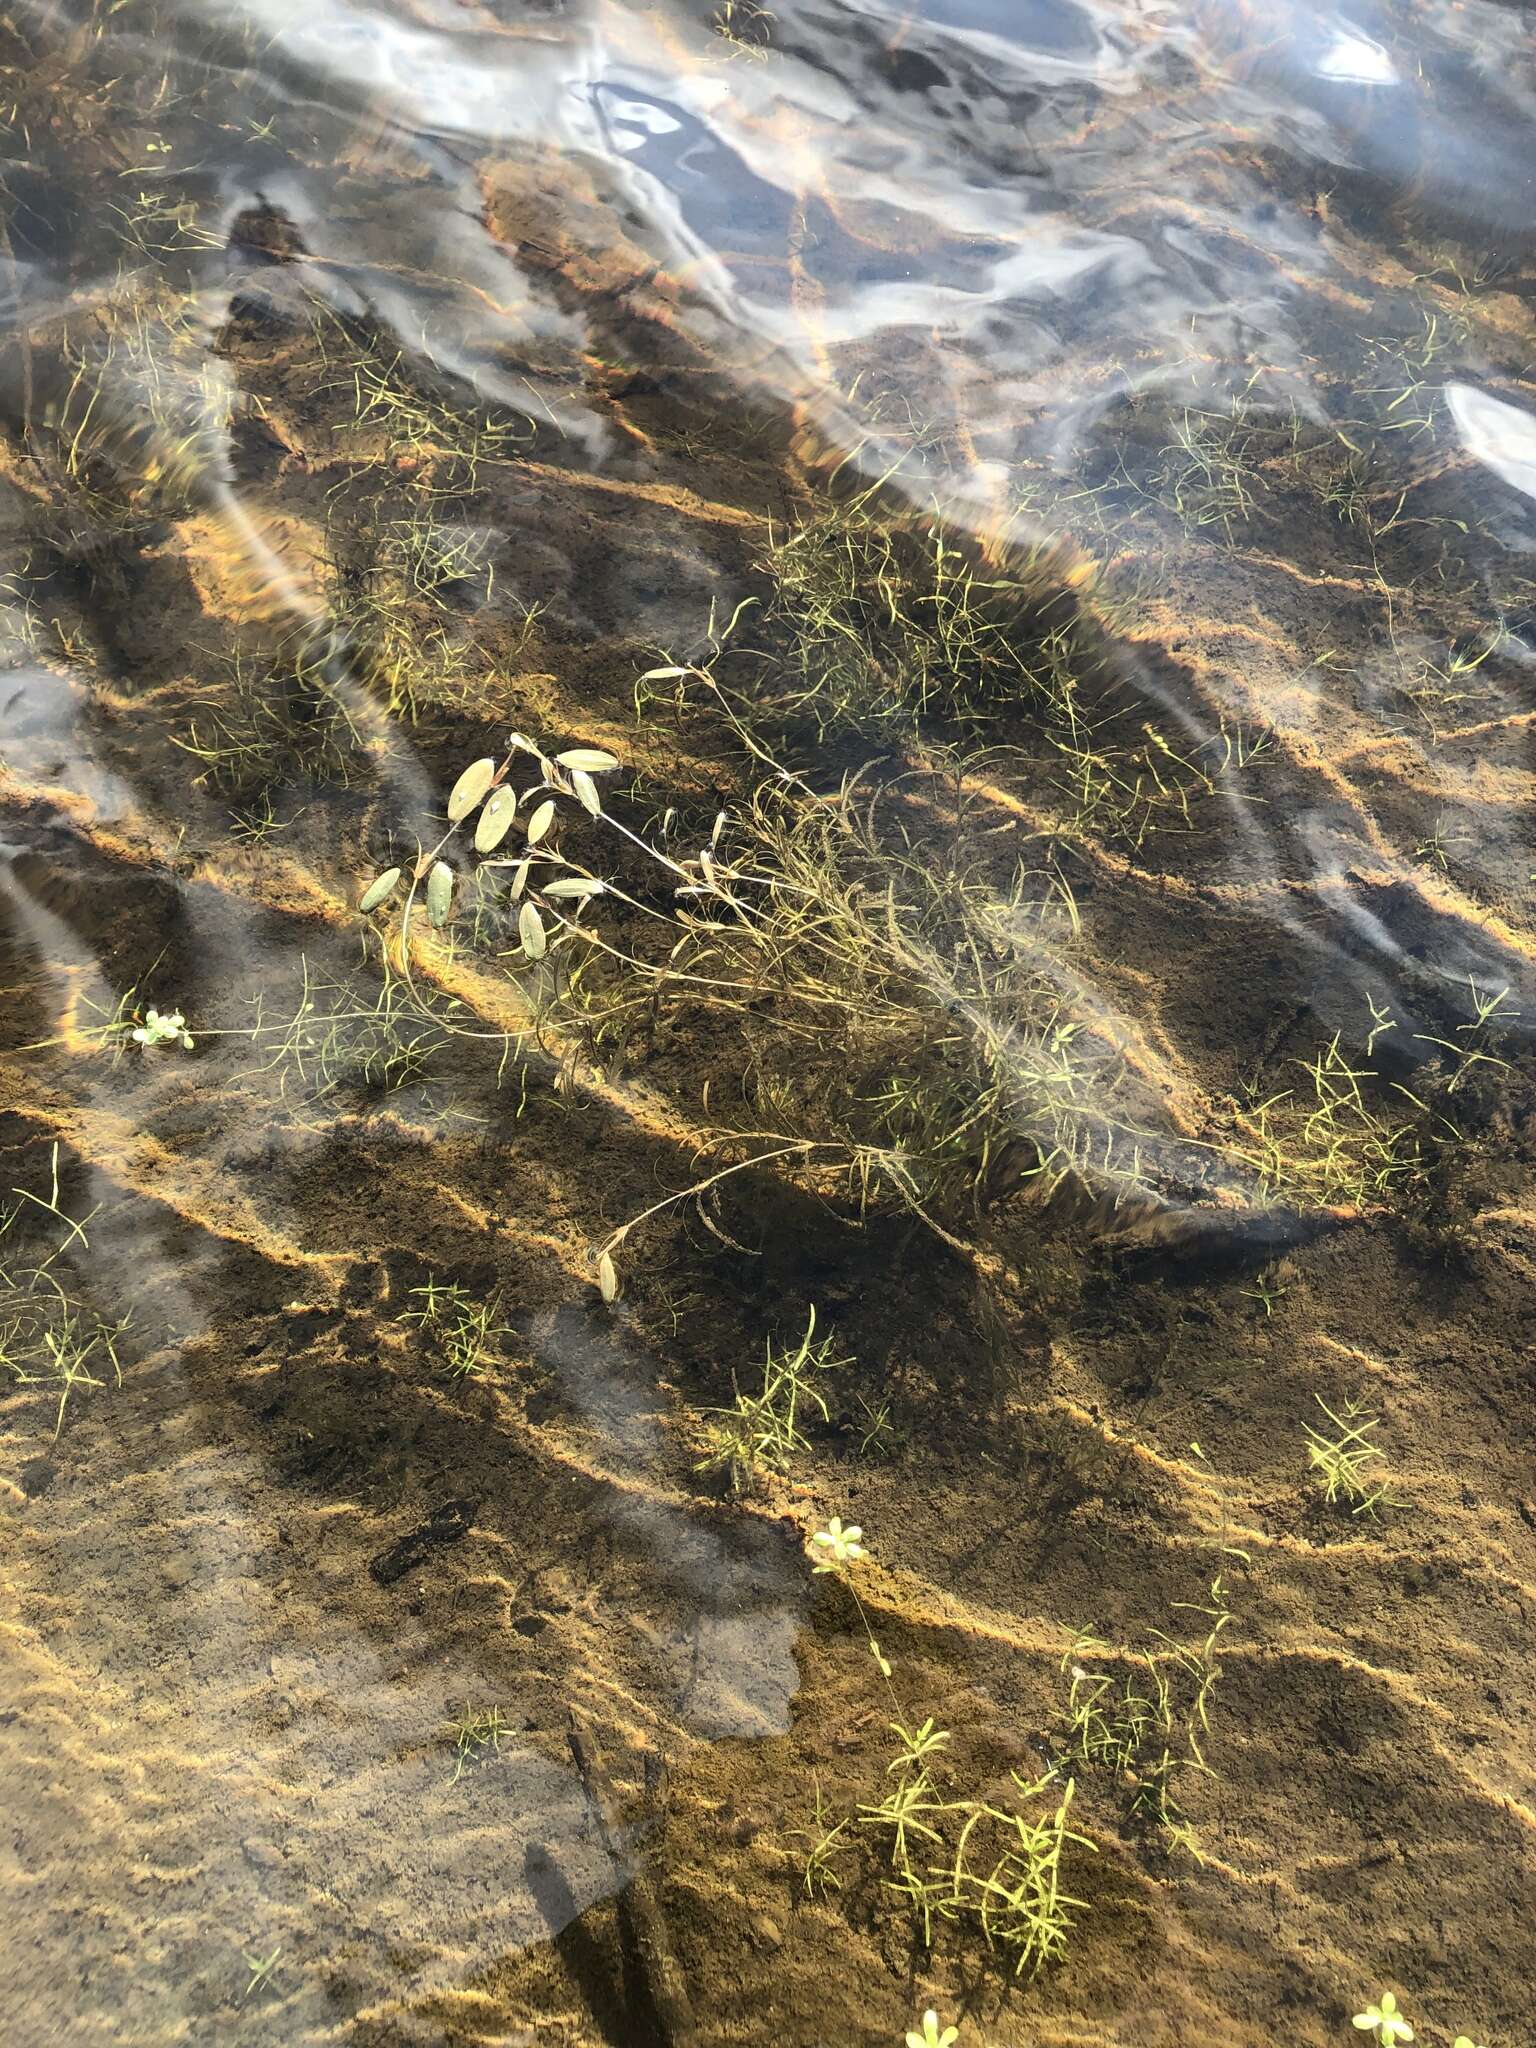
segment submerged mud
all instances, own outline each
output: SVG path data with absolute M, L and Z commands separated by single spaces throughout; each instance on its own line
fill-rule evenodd
M 1262 22 L 1241 8 L 351 6 L 27 5 L 5 10 L 0 689 L 0 1434 L 10 2041 L 103 2043 L 899 2042 L 929 2006 L 969 2044 L 1334 2040 L 1389 1987 L 1426 2040 L 1517 2038 L 1536 1895 L 1528 1605 L 1536 1567 L 1530 1412 L 1533 619 L 1529 47 L 1522 10 L 1488 4 Z M 518 800 L 499 837 L 449 796 L 477 760 Z

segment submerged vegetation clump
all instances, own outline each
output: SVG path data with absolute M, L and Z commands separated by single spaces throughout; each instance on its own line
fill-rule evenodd
M 1331 1428 L 1324 1430 L 1307 1423 L 1303 1425 L 1309 1467 L 1328 1505 L 1344 1503 L 1352 1514 L 1375 1514 L 1381 1506 L 1391 1504 L 1389 1478 L 1375 1469 L 1386 1456 L 1372 1438 L 1381 1418 L 1364 1414 L 1360 1403 L 1345 1400 L 1342 1415 L 1317 1396 L 1313 1396 Z
M 1036 545 L 1002 568 L 954 538 L 937 517 L 925 525 L 881 511 L 873 490 L 844 505 L 813 511 L 773 536 L 761 563 L 772 591 L 764 618 L 765 660 L 737 694 L 743 715 L 769 732 L 812 732 L 822 741 L 913 742 L 923 751 L 998 749 L 1052 838 L 1070 841 L 1096 835 L 1140 850 L 1159 832 L 1187 832 L 1243 744 L 1220 730 L 1204 739 L 1174 727 L 1121 676 L 1089 606 L 1063 584 L 1050 547 Z
M 886 1767 L 884 1792 L 830 1825 L 819 1789 L 803 1884 L 808 1896 L 823 1896 L 843 1889 L 837 1859 L 870 1843 L 882 1871 L 880 1887 L 905 1906 L 924 1947 L 932 1947 L 938 1927 L 949 1924 L 974 1930 L 1005 1959 L 1012 1976 L 1033 1975 L 1066 1957 L 1076 1914 L 1086 1903 L 1065 1890 L 1063 1859 L 1072 1848 L 1093 1852 L 1097 1845 L 1070 1825 L 1075 1782 L 1052 1769 L 1036 1779 L 1012 1770 L 1007 1799 L 971 1795 L 940 1774 L 953 1735 L 929 1716 L 919 1725 L 901 1717 L 891 1664 L 878 1647 L 849 1571 L 867 1558 L 861 1531 L 834 1520 L 811 1539 L 816 1572 L 834 1576 L 849 1590 L 882 1681 L 898 1714 L 889 1724 L 897 1746 Z
M 1080 1763 L 1095 1765 L 1130 1786 L 1129 1813 L 1155 1823 L 1168 1849 L 1178 1848 L 1202 1862 L 1203 1855 L 1176 1788 L 1184 1774 L 1215 1775 L 1205 1756 L 1212 1700 L 1220 1676 L 1219 1643 L 1231 1620 L 1226 1586 L 1220 1574 L 1211 1582 L 1207 1603 L 1174 1603 L 1208 1624 L 1198 1640 L 1183 1644 L 1164 1631 L 1154 1630 L 1152 1647 L 1121 1655 L 1090 1633 L 1079 1633 L 1064 1655 L 1061 1669 L 1069 1674 L 1067 1752 Z
M 1050 346 L 995 420 L 914 427 L 873 488 L 848 482 L 865 444 L 829 474 L 766 404 L 707 420 L 710 351 L 662 376 L 647 332 L 685 358 L 694 294 L 738 290 L 736 266 L 669 279 L 635 221 L 586 240 L 609 197 L 541 148 L 432 144 L 406 208 L 367 222 L 367 150 L 325 147 L 335 91 L 306 102 L 302 224 L 228 196 L 283 152 L 285 108 L 224 100 L 223 55 L 209 57 L 199 140 L 174 166 L 162 138 L 182 66 L 123 65 L 78 121 L 17 123 L 0 257 L 17 288 L 47 273 L 51 180 L 135 94 L 110 169 L 120 204 L 72 209 L 103 232 L 13 337 L 0 588 L 20 670 L 15 867 L 21 964 L 65 936 L 64 1055 L 21 1115 L 89 1141 L 130 1202 L 168 1188 L 216 1264 L 178 1426 L 272 1432 L 295 1547 L 355 1545 L 370 1641 L 406 1599 L 413 1651 L 374 1674 L 475 1673 L 476 1697 L 428 1704 L 425 1779 L 497 1793 L 579 1838 L 582 1858 L 481 1883 L 468 1830 L 438 1876 L 461 1884 L 499 1960 L 476 1974 L 490 2034 L 572 1977 L 569 2005 L 679 2045 L 693 2029 L 664 1914 L 684 1909 L 691 1963 L 752 1899 L 733 1850 L 805 1813 L 781 1761 L 853 1751 L 834 1799 L 816 1778 L 785 2047 L 838 2032 L 830 1965 L 850 1957 L 851 1999 L 888 1971 L 887 2007 L 840 2024 L 947 2048 L 967 2016 L 1073 1958 L 1085 1914 L 1094 1998 L 1174 1852 L 1205 1861 L 1198 1887 L 1165 1883 L 1165 1933 L 1183 1890 L 1238 1915 L 1226 1957 L 1278 1952 L 1257 1856 L 1232 1871 L 1196 1831 L 1217 1768 L 1307 1791 L 1269 1729 L 1230 1730 L 1227 1586 L 1114 1643 L 1072 1618 L 1160 1597 L 1140 1583 L 1213 1519 L 1156 1416 L 1268 1450 L 1292 1495 L 1297 1394 L 1323 1264 L 1310 1235 L 1368 1216 L 1348 1288 L 1468 1155 L 1479 1255 L 1515 1264 L 1527 874 L 1519 821 L 1535 586 L 1508 566 L 1484 585 L 1448 380 L 1483 345 L 1415 279 L 1406 341 L 1351 306 L 1353 372 L 1308 411 L 1279 366 L 1222 365 L 1204 320 L 1183 361 L 1097 361 L 1056 412 L 1047 359 L 1113 296 L 1115 262 L 1061 292 Z M 0 1209 L 0 1374 L 57 1439 L 120 1379 L 123 1326 L 96 1315 L 61 1195 Z M 799 194 L 791 306 L 816 304 L 841 246 L 867 251 L 868 276 L 914 274 L 903 212 Z M 1325 1505 L 1373 1516 L 1390 1498 L 1378 1419 L 1352 1401 L 1304 1428 L 1309 1481 Z M 282 1739 L 329 1797 L 355 1744 L 370 1823 L 423 1781 L 387 1714 Z M 724 0 L 685 28 L 746 89 L 794 79 L 816 25 Z M 638 97 L 592 102 L 622 147 L 638 119 L 628 190 L 686 169 L 695 197 L 712 95 L 688 94 L 687 131 Z M 789 1517 L 852 1600 L 870 1660 L 797 1636 L 804 1585 L 785 1572 Z M 1307 966 L 1366 930 L 1391 982 L 1356 1029 Z M 909 338 L 958 364 L 1021 297 L 947 291 L 967 335 Z M 1300 1726 L 1320 1659 L 1282 1649 L 1242 1702 L 1281 1694 Z M 451 1888 L 399 1932 L 429 1977 L 454 1952 Z M 78 48 L 153 26 L 137 1 L 81 0 Z M 785 1929 L 754 1912 L 744 1999 L 765 2010 Z M 935 118 L 916 17 L 877 54 Z M 1282 252 L 1289 305 L 1303 303 L 1302 240 L 1256 208 L 1248 246 Z M 1186 2024 L 1159 1981 L 1088 2029 Z M 1338 1871 L 1289 1895 L 1326 1955 Z M 304 1830 L 312 1898 L 361 1896 L 320 1867 L 345 1830 Z M 942 236 L 956 278 L 1015 268 L 972 235 Z M 264 1175 L 200 1214 L 190 1164 Z M 900 1533 L 917 1594 L 872 1560 L 863 1524 Z M 1411 2038 L 1391 1992 L 1353 2017 L 1383 2043 Z M 583 1696 L 611 1714 L 616 1774 L 580 1732 Z M 1494 1620 L 1445 1685 L 1509 1654 Z M 1093 1455 L 1028 1446 L 1051 1409 Z M 1483 815 L 1511 818 L 1500 869 L 1478 860 Z M 274 1959 L 252 1950 L 244 1996 L 275 1995 Z M 1329 305 L 1352 227 L 1328 215 Z M 647 1863 L 679 1842 L 682 1884 L 652 1885 Z M 838 375 L 857 334 L 824 300 Z M 392 157 L 409 129 L 367 96 Z
M 711 1449 L 699 1469 L 724 1471 L 738 1492 L 760 1473 L 785 1474 L 796 1455 L 810 1448 L 803 1432 L 807 1414 L 827 1423 L 830 1411 L 819 1381 L 823 1375 L 847 1367 L 853 1361 L 837 1354 L 833 1336 L 816 1339 L 816 1310 L 811 1306 L 802 1338 L 793 1346 L 768 1341 L 760 1389 L 755 1393 L 743 1393 L 738 1386 L 732 1407 L 712 1413 L 710 1420 Z
M 422 1331 L 439 1349 L 445 1371 L 454 1378 L 480 1378 L 495 1361 L 501 1340 L 511 1332 L 499 1319 L 501 1306 L 499 1292 L 479 1300 L 460 1284 L 431 1281 L 408 1291 L 414 1307 L 403 1312 L 400 1320 Z
M 15 1202 L 0 1210 L 0 1364 L 15 1386 L 40 1392 L 51 1406 L 54 1441 L 61 1435 L 71 1403 L 85 1390 L 96 1390 L 108 1383 L 123 1384 L 119 1345 L 129 1325 L 127 1316 L 109 1324 L 67 1285 L 70 1259 L 90 1248 L 86 1230 L 94 1213 L 76 1221 L 61 1207 L 57 1147 L 53 1145 L 51 1189 L 46 1196 L 17 1189 Z

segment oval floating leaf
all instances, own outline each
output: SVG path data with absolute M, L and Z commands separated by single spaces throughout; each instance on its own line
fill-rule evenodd
M 556 806 L 552 800 L 546 800 L 535 809 L 529 821 L 527 835 L 527 842 L 530 846 L 536 844 L 547 832 L 555 817 Z
M 544 925 L 537 908 L 532 901 L 524 901 L 519 916 L 519 933 L 525 955 L 532 959 L 542 958 L 548 949 Z
M 523 860 L 516 866 L 510 891 L 511 901 L 517 901 L 522 895 L 527 883 L 531 863 L 527 860 Z
M 605 1251 L 601 1256 L 598 1263 L 598 1280 L 602 1298 L 605 1303 L 612 1304 L 618 1297 L 620 1290 L 620 1278 L 614 1262 L 610 1254 Z
M 606 890 L 603 881 L 591 878 L 566 877 L 543 885 L 541 893 L 549 898 L 560 898 L 584 900 L 600 895 Z
M 453 869 L 445 862 L 437 860 L 431 868 L 427 881 L 426 898 L 429 920 L 434 928 L 441 929 L 446 922 L 450 909 L 454 879 Z
M 505 785 L 492 791 L 477 822 L 474 837 L 474 847 L 482 854 L 491 852 L 501 843 L 511 825 L 517 806 L 517 792 Z
M 586 810 L 595 817 L 601 814 L 601 799 L 596 786 L 590 775 L 580 769 L 570 771 L 570 777 L 573 789 Z
M 497 765 L 494 759 L 485 757 L 472 763 L 459 777 L 448 799 L 447 816 L 450 822 L 455 824 L 463 820 L 484 798 L 494 779 Z
M 620 764 L 618 758 L 605 750 L 594 748 L 574 748 L 558 754 L 554 757 L 557 763 L 566 770 L 593 774 L 607 772 L 618 768 Z
M 382 904 L 393 891 L 401 878 L 402 870 L 399 866 L 393 866 L 379 874 L 363 894 L 358 907 L 362 913 L 369 913 Z

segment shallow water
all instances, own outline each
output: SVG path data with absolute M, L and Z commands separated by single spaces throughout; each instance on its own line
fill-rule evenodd
M 1536 40 L 1529 8 L 1487 0 L 1335 9 L 1034 0 L 653 7 L 465 0 L 21 0 L 0 11 L 7 144 L 0 188 L 0 985 L 5 991 L 0 1331 L 7 2043 L 898 2043 L 930 2007 L 970 2045 L 1332 2041 L 1389 1988 L 1427 2041 L 1519 2039 L 1536 1905 L 1530 1311 L 1536 623 Z M 1014 1814 L 1065 1838 L 1056 1954 L 1029 1945 L 1003 1856 Z M 482 757 L 518 802 L 496 845 L 479 808 L 449 794 Z M 901 1765 L 893 1731 L 933 1717 L 950 1741 Z M 826 1572 L 830 1518 L 861 1527 L 865 1552 Z M 897 1786 L 920 1801 L 907 1847 L 878 1811 Z

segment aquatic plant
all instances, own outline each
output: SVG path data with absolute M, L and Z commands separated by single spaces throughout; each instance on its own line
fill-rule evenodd
M 1061 1857 L 1069 1844 L 1093 1851 L 1095 1844 L 1068 1824 L 1075 1783 L 1060 1784 L 1054 1771 L 1032 1781 L 1019 1772 L 1010 1773 L 1018 1803 L 1005 1804 L 947 1793 L 936 1781 L 933 1764 L 952 1738 L 930 1718 L 914 1729 L 893 1721 L 898 1747 L 885 1772 L 892 1781 L 881 1800 L 859 1804 L 853 1823 L 881 1840 L 888 1870 L 882 1885 L 909 1904 L 926 1945 L 932 1944 L 935 1920 L 971 1924 L 1010 1960 L 1013 1975 L 1032 1974 L 1066 1955 L 1074 1913 L 1086 1903 L 1066 1893 L 1061 1882 Z M 1054 1787 L 1060 1795 L 1045 1812 L 1032 1812 L 1030 1806 Z M 832 1840 L 824 1836 L 811 1856 L 825 1864 Z
M 1297 1060 L 1307 1079 L 1305 1088 L 1281 1090 L 1237 1112 L 1237 1149 L 1255 1167 L 1268 1198 L 1361 1208 L 1383 1203 L 1404 1191 L 1422 1168 L 1421 1122 L 1429 1115 L 1424 1104 L 1396 1083 L 1391 1090 L 1420 1113 L 1417 1118 L 1391 1115 L 1365 1092 L 1378 1078 L 1370 1068 L 1351 1065 L 1337 1033 L 1311 1061 Z
M 776 17 L 756 0 L 722 0 L 709 21 L 713 32 L 729 45 L 733 54 L 756 61 L 763 61 L 771 52 L 773 27 Z
M 272 1980 L 276 1966 L 283 1952 L 281 1943 L 263 1957 L 255 1953 L 243 1952 L 243 1960 L 249 1972 L 249 1978 L 240 1994 L 240 2002 L 244 2003 L 257 1991 L 267 1986 Z
M 254 1074 L 275 1076 L 280 1097 L 314 1105 L 348 1088 L 397 1088 L 423 1076 L 434 1054 L 453 1036 L 448 1024 L 416 1002 L 405 980 L 383 960 L 378 984 L 372 989 L 316 971 L 307 956 L 300 955 L 300 987 L 289 1008 L 261 992 L 252 999 L 254 1019 L 231 1034 L 248 1037 L 257 1056 Z
M 941 2029 L 937 2012 L 930 2008 L 923 2013 L 919 2029 L 908 2031 L 906 2035 L 906 2048 L 950 2048 L 959 2038 L 959 2029 L 951 2024 Z
M 179 1008 L 164 1014 L 151 1005 L 146 1011 L 143 1024 L 133 1028 L 130 1035 L 133 1041 L 147 1048 L 174 1043 L 187 1050 L 193 1049 L 196 1040 L 185 1030 L 185 1017 Z
M 446 1370 L 454 1377 L 481 1377 L 493 1362 L 499 1340 L 510 1333 L 498 1319 L 501 1299 L 498 1291 L 485 1300 L 476 1300 L 463 1286 L 428 1280 L 423 1286 L 410 1289 L 408 1297 L 420 1305 L 402 1313 L 400 1320 L 423 1331 L 430 1331 L 441 1348 Z
M 1361 1404 L 1346 1400 L 1340 1416 L 1318 1394 L 1313 1397 L 1337 1433 L 1331 1436 L 1306 1423 L 1303 1427 L 1310 1469 L 1317 1475 L 1326 1503 L 1347 1502 L 1353 1514 L 1374 1513 L 1381 1504 L 1389 1501 L 1389 1481 L 1383 1478 L 1376 1484 L 1366 1477 L 1367 1469 L 1386 1455 L 1370 1439 L 1381 1418 L 1362 1416 Z
M 848 1564 L 861 1560 L 868 1554 L 862 1544 L 863 1529 L 856 1525 L 844 1525 L 839 1517 L 833 1516 L 823 1529 L 816 1531 L 811 1538 L 812 1553 L 816 1560 L 812 1571 L 819 1573 L 842 1573 Z
M 118 1344 L 128 1327 L 128 1317 L 109 1324 L 67 1287 L 59 1275 L 66 1255 L 90 1248 L 85 1229 L 96 1212 L 76 1220 L 60 1206 L 59 1147 L 53 1144 L 51 1192 L 45 1197 L 18 1188 L 16 1201 L 0 1212 L 0 1364 L 18 1386 L 40 1388 L 55 1402 L 53 1440 L 58 1441 L 70 1402 L 84 1389 L 100 1389 L 107 1374 L 120 1387 L 123 1373 Z M 57 1226 L 57 1241 L 39 1254 L 23 1250 L 24 1222 L 34 1210 Z
M 888 1724 L 898 1746 L 884 1773 L 887 1783 L 880 1799 L 859 1802 L 854 1811 L 829 1825 L 819 1784 L 816 1789 L 815 1825 L 802 1882 L 812 1896 L 842 1888 L 834 1860 L 861 1836 L 879 1843 L 886 1867 L 883 1887 L 908 1903 L 925 1944 L 932 1945 L 935 1920 L 970 1924 L 1010 1959 L 1014 1975 L 1035 1971 L 1065 1956 L 1074 1912 L 1085 1904 L 1062 1890 L 1060 1861 L 1068 1844 L 1094 1850 L 1094 1843 L 1068 1826 L 1075 1783 L 1051 1770 L 1035 1781 L 1012 1772 L 1017 1802 L 1005 1805 L 961 1794 L 939 1784 L 934 1763 L 950 1746 L 953 1736 L 929 1715 L 920 1724 L 899 1715 Z M 836 1575 L 855 1603 L 875 1663 L 894 1703 L 893 1668 L 880 1650 L 848 1568 L 866 1558 L 861 1529 L 833 1518 L 809 1539 L 815 1571 Z M 1060 1795 L 1044 1814 L 1032 1805 L 1054 1787 Z
M 1415 2039 L 1414 2029 L 1400 2013 L 1395 1995 L 1387 1990 L 1371 2005 L 1353 2016 L 1352 2024 L 1357 2030 L 1374 2032 L 1382 2048 L 1394 2048 L 1397 2042 L 1409 2043 Z
M 1104 1059 L 1084 1059 L 1058 983 L 1036 937 L 1074 914 L 1055 881 L 1015 872 L 1003 893 L 954 856 L 938 865 L 909 840 L 881 840 L 854 778 L 825 796 L 779 765 L 736 814 L 720 813 L 702 849 L 682 857 L 632 831 L 604 802 L 595 780 L 619 766 L 607 749 L 575 747 L 551 754 L 517 733 L 500 761 L 488 756 L 466 767 L 448 801 L 446 831 L 414 861 L 401 908 L 400 970 L 406 994 L 446 1035 L 506 1041 L 506 1033 L 469 1030 L 436 1009 L 415 978 L 409 939 L 419 897 L 435 930 L 453 923 L 456 876 L 445 849 L 471 822 L 479 873 L 508 872 L 518 940 L 506 953 L 530 1001 L 530 1026 L 586 1027 L 658 1005 L 731 1017 L 742 1036 L 742 1066 L 753 1074 L 757 1124 L 718 1132 L 715 1143 L 742 1153 L 624 1221 L 595 1251 L 606 1298 L 617 1294 L 619 1248 L 642 1224 L 682 1202 L 700 1203 L 735 1175 L 772 1162 L 808 1173 L 838 1169 L 858 1206 L 894 1198 L 946 1236 L 942 1214 L 976 1201 L 1005 1143 L 1033 1142 L 1035 1159 L 1022 1170 L 1047 1182 L 1116 1150 L 1118 1126 L 1105 1106 Z M 666 910 L 565 851 L 561 805 L 567 802 L 661 872 L 672 892 Z M 805 1046 L 837 1031 L 846 1055 L 838 1063 L 806 1062 Z M 361 901 L 380 909 L 400 879 L 392 868 L 367 885 Z M 507 781 L 517 760 L 532 756 L 540 779 L 519 793 Z M 523 843 L 511 856 L 498 851 L 519 818 Z M 605 908 L 624 923 L 612 935 L 591 918 Z
M 454 1748 L 455 1766 L 450 1783 L 457 1784 L 468 1768 L 499 1754 L 503 1735 L 511 1732 L 499 1706 L 477 1707 L 467 1701 L 447 1723 L 446 1733 Z
M 715 1445 L 699 1469 L 726 1469 L 734 1486 L 743 1486 L 757 1471 L 784 1472 L 795 1455 L 810 1448 L 799 1424 L 803 1408 L 814 1410 L 824 1423 L 830 1416 L 826 1400 L 815 1380 L 821 1375 L 853 1364 L 850 1358 L 835 1354 L 833 1337 L 815 1338 L 816 1310 L 812 1304 L 800 1343 L 792 1348 L 768 1341 L 760 1391 L 752 1395 L 737 1390 L 732 1408 L 711 1411 L 711 1434 Z
M 1511 1062 L 1489 1051 L 1486 1042 L 1491 1026 L 1514 1024 L 1521 1013 L 1513 1006 L 1508 985 L 1489 992 L 1479 988 L 1475 978 L 1468 976 L 1468 993 L 1473 1013 L 1471 1020 L 1455 1028 L 1455 1036 L 1449 1039 L 1426 1033 L 1414 1034 L 1420 1042 L 1435 1045 L 1450 1055 L 1452 1064 L 1445 1090 L 1447 1096 L 1455 1092 L 1470 1075 L 1483 1065 L 1509 1072 Z
M 1006 725 L 1012 765 L 1043 785 L 1059 836 L 1080 839 L 1097 834 L 1139 849 L 1156 830 L 1191 828 L 1194 806 L 1234 758 L 1231 738 L 1214 734 L 1210 760 L 1165 730 L 1121 680 L 1091 626 L 1091 610 L 1063 598 L 1061 566 L 1047 546 L 1029 550 L 1007 570 L 991 567 L 948 535 L 940 518 L 920 528 L 884 513 L 872 489 L 849 503 L 816 511 L 772 536 L 762 561 L 772 586 L 762 629 L 781 657 L 735 697 L 735 710 L 772 750 L 787 731 L 804 725 L 821 737 L 850 733 L 910 740 L 936 719 L 974 742 Z M 720 689 L 714 659 L 730 639 L 734 620 L 701 670 Z
M 1210 1731 L 1210 1704 L 1221 1673 L 1217 1647 L 1232 1618 L 1223 1576 L 1210 1583 L 1208 1603 L 1174 1602 L 1174 1609 L 1199 1615 L 1208 1626 L 1198 1641 L 1183 1644 L 1161 1629 L 1151 1630 L 1155 1647 L 1131 1653 L 1128 1673 L 1098 1667 L 1100 1660 L 1120 1661 L 1107 1643 L 1080 1631 L 1062 1656 L 1062 1671 L 1070 1673 L 1067 1748 L 1082 1762 L 1097 1765 L 1117 1779 L 1130 1777 L 1130 1813 L 1147 1815 L 1162 1831 L 1166 1842 L 1203 1861 L 1199 1842 L 1177 1795 L 1176 1783 L 1185 1772 L 1214 1776 L 1204 1754 L 1204 1739 Z
M 195 781 L 229 797 L 255 802 L 289 786 L 348 786 L 368 757 L 367 743 L 335 685 L 325 643 L 300 636 L 266 649 L 238 646 L 212 662 L 202 692 L 188 702 L 186 727 L 167 734 L 174 746 L 202 765 Z
M 1254 430 L 1246 397 L 1235 396 L 1225 413 L 1186 407 L 1171 425 L 1171 438 L 1161 449 L 1158 463 L 1149 480 L 1149 493 L 1167 503 L 1190 532 L 1217 528 L 1230 544 L 1234 528 L 1252 521 L 1264 486 L 1256 456 L 1261 440 Z

